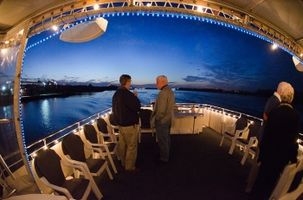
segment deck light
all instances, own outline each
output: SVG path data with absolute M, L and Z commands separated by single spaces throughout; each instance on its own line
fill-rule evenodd
M 56 25 L 54 25 L 50 28 L 54 31 L 57 31 L 58 30 L 58 26 Z
M 100 5 L 96 4 L 93 6 L 94 10 L 99 10 L 99 6 Z
M 278 47 L 279 46 L 275 43 L 273 43 L 271 47 L 272 50 L 276 50 Z
M 37 155 L 35 151 L 32 155 L 32 158 L 35 158 Z
M 46 150 L 48 149 L 48 146 L 46 145 L 44 145 L 43 149 Z

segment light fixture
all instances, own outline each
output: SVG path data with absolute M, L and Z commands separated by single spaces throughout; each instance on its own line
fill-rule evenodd
M 54 143 L 57 144 L 60 142 L 57 140 L 56 139 Z
M 24 29 L 20 30 L 18 33 L 19 35 L 23 35 L 24 31 Z
M 301 53 L 300 55 L 301 59 L 303 57 L 303 53 Z
M 279 46 L 275 43 L 273 43 L 271 47 L 272 50 L 276 50 L 278 47 Z
M 37 155 L 35 151 L 32 155 L 32 158 L 35 158 Z
M 6 86 L 2 86 L 1 89 L 3 92 L 6 90 Z
M 152 3 L 147 3 L 146 5 L 147 7 L 151 7 L 152 5 Z
M 48 149 L 47 145 L 44 145 L 43 149 L 46 150 Z
M 98 10 L 99 9 L 99 5 L 97 4 L 96 4 L 93 6 L 94 10 Z
M 197 10 L 196 8 L 197 12 L 203 12 L 203 7 L 201 6 L 197 6 Z
M 8 44 L 9 44 L 9 41 L 6 41 L 3 43 Z
M 54 31 L 57 31 L 58 30 L 58 26 L 56 25 L 54 25 L 50 28 Z
M 2 55 L 6 55 L 8 51 L 8 49 L 7 48 L 3 48 L 2 50 L 1 48 L 1 53 Z

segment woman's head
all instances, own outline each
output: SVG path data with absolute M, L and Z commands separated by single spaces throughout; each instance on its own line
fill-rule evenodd
M 283 102 L 290 103 L 293 101 L 294 95 L 294 88 L 291 86 L 292 85 L 286 82 L 280 82 L 278 86 L 277 92 L 278 92 L 281 98 L 282 103 Z

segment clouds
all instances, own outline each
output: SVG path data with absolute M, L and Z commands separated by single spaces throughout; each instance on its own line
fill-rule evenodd
M 236 31 L 213 25 L 182 19 L 142 17 L 125 17 L 109 18 L 109 24 L 107 32 L 101 37 L 88 43 L 78 44 L 63 43 L 55 37 L 43 44 L 31 49 L 25 60 L 25 72 L 30 77 L 41 77 L 41 74 L 47 74 L 46 78 L 59 80 L 64 83 L 98 84 L 102 85 L 118 83 L 117 79 L 123 72 L 132 75 L 134 85 L 154 85 L 156 75 L 163 74 L 168 76 L 172 86 L 181 87 L 200 87 L 249 90 L 270 89 L 276 86 L 277 82 L 283 80 L 293 82 L 298 88 L 302 88 L 303 82 L 303 77 L 295 71 L 289 55 L 281 50 L 272 52 L 268 43 Z

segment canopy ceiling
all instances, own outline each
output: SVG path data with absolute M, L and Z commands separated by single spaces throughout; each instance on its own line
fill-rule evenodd
M 303 46 L 303 0 L 232 0 L 201 0 L 205 2 L 205 1 L 229 6 L 238 9 L 258 18 L 278 28 Z M 29 18 L 37 15 L 52 8 L 72 2 L 80 2 L 76 0 L 0 0 L 0 32 L 4 33 L 21 22 Z M 199 0 L 196 1 L 198 4 Z

